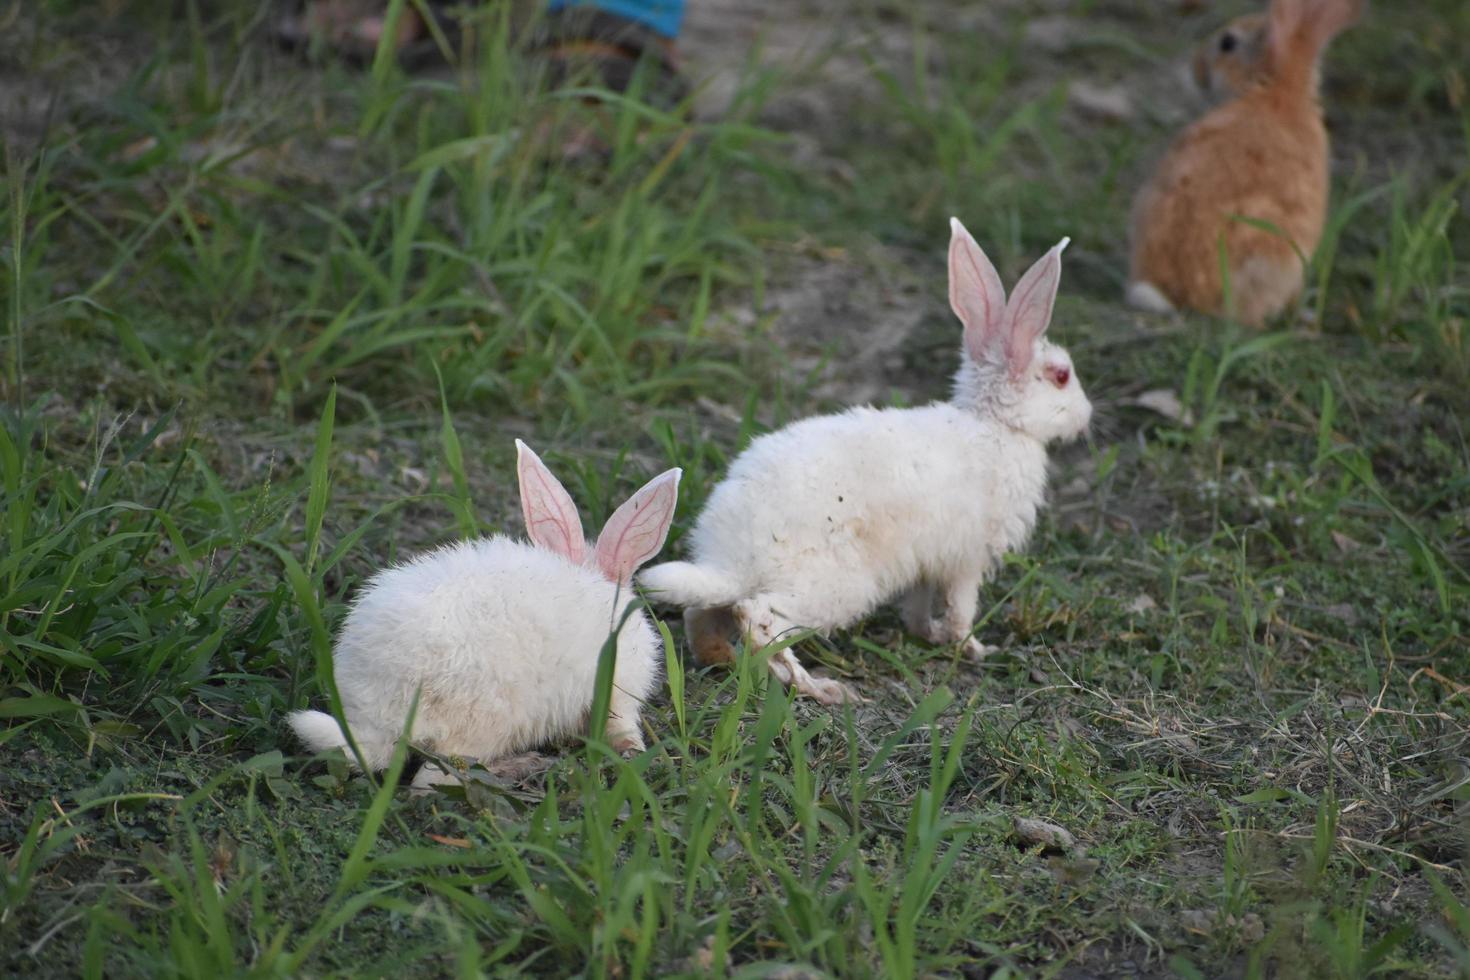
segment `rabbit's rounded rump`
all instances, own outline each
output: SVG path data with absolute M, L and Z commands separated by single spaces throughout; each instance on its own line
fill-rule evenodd
M 415 744 L 446 754 L 492 759 L 581 728 L 592 703 L 599 651 L 633 597 L 627 585 L 621 590 L 593 569 L 576 565 L 555 554 L 501 536 L 450 545 L 376 575 L 359 597 L 339 637 L 334 654 L 335 672 L 346 719 L 370 766 L 385 766 L 417 692 L 419 699 L 412 738 Z M 637 702 L 647 697 L 657 678 L 657 638 L 644 613 L 630 615 L 620 633 L 614 682 L 618 692 Z

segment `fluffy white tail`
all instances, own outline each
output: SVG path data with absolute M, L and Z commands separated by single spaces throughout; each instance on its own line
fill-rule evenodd
M 335 718 L 321 711 L 305 710 L 290 713 L 288 722 L 300 741 L 315 755 L 339 747 L 355 767 L 356 761 L 341 727 Z M 375 771 L 386 768 L 391 762 L 398 738 L 398 733 L 370 723 L 360 722 L 352 726 L 353 735 L 368 767 Z
M 291 712 L 287 719 L 298 738 L 314 754 L 325 752 L 333 748 L 347 749 L 348 745 L 346 738 L 338 722 L 331 716 L 323 712 L 311 710 Z
M 654 601 L 685 608 L 703 608 L 727 606 L 747 597 L 743 583 L 724 572 L 682 561 L 661 564 L 644 570 L 638 577 L 640 583 Z
M 1174 307 L 1158 288 L 1149 282 L 1140 280 L 1131 282 L 1127 286 L 1125 292 L 1125 302 L 1133 308 L 1157 314 L 1169 314 L 1175 312 Z

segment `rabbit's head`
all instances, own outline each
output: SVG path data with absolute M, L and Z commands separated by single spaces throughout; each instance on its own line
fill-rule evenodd
M 1069 240 L 1059 242 L 1024 274 L 1008 299 L 995 268 L 958 219 L 952 218 L 949 263 L 951 307 L 964 325 L 964 352 L 955 383 L 954 402 L 1044 443 L 1077 437 L 1088 427 L 1092 410 L 1066 350 L 1044 339 L 1050 322 L 1061 271 L 1061 253 Z
M 1192 62 L 1193 79 L 1203 94 L 1213 102 L 1238 95 L 1262 76 L 1268 16 L 1262 12 L 1237 18 L 1218 30 L 1196 48 Z
M 624 589 L 630 584 L 634 571 L 662 548 L 674 515 L 681 469 L 670 469 L 648 482 L 613 513 L 594 544 L 585 539 L 576 506 L 563 486 L 529 447 L 516 439 L 519 485 L 528 538 L 538 547 L 556 553 L 574 564 L 595 569 L 606 579 Z
M 1316 92 L 1319 59 L 1331 39 L 1361 17 L 1366 0 L 1272 0 L 1267 11 L 1237 18 L 1211 36 L 1194 54 L 1193 69 L 1196 84 L 1210 98 L 1216 100 L 1238 96 L 1255 85 L 1283 86 L 1294 91 Z

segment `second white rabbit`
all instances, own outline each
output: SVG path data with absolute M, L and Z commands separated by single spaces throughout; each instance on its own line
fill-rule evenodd
M 739 631 L 760 647 L 797 628 L 827 630 L 849 626 L 889 598 L 901 595 L 906 628 L 929 642 L 962 644 L 972 656 L 986 651 L 972 635 L 979 589 L 1006 553 L 1025 545 L 1045 496 L 1048 443 L 1079 436 L 1089 424 L 1092 411 L 1066 351 L 1044 339 L 1058 287 L 1065 239 L 1046 254 L 1020 279 L 1009 299 L 991 262 L 957 219 L 952 219 L 949 255 L 950 303 L 964 326 L 962 359 L 950 401 L 912 409 L 859 409 L 800 421 L 755 440 L 732 464 L 726 478 L 714 489 L 689 536 L 691 560 L 664 563 L 641 572 L 640 581 L 655 599 L 683 607 L 690 646 L 705 663 L 730 660 L 730 634 Z M 788 648 L 772 656 L 769 667 L 782 681 L 827 704 L 848 699 L 852 693 L 836 680 L 812 677 Z
M 386 767 L 417 695 L 412 742 L 443 754 L 494 760 L 584 727 L 592 703 L 600 650 L 613 629 L 619 629 L 607 737 L 615 750 L 641 751 L 640 708 L 658 681 L 660 641 L 644 610 L 630 612 L 633 571 L 661 548 L 674 513 L 680 470 L 670 470 L 653 479 L 613 513 L 594 545 L 586 542 L 572 498 L 532 451 L 517 440 L 519 480 L 529 544 L 500 536 L 452 544 L 375 575 L 356 600 L 333 650 L 334 672 L 347 722 L 369 768 Z M 297 735 L 314 753 L 348 745 L 337 720 L 322 711 L 296 711 L 288 719 Z M 426 765 L 418 784 L 450 778 Z

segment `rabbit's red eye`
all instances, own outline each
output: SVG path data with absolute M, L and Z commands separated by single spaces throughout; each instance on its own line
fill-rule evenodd
M 1071 373 L 1070 368 L 1066 366 L 1052 365 L 1047 365 L 1044 369 L 1044 374 L 1047 379 L 1058 388 L 1065 388 L 1070 379 Z

